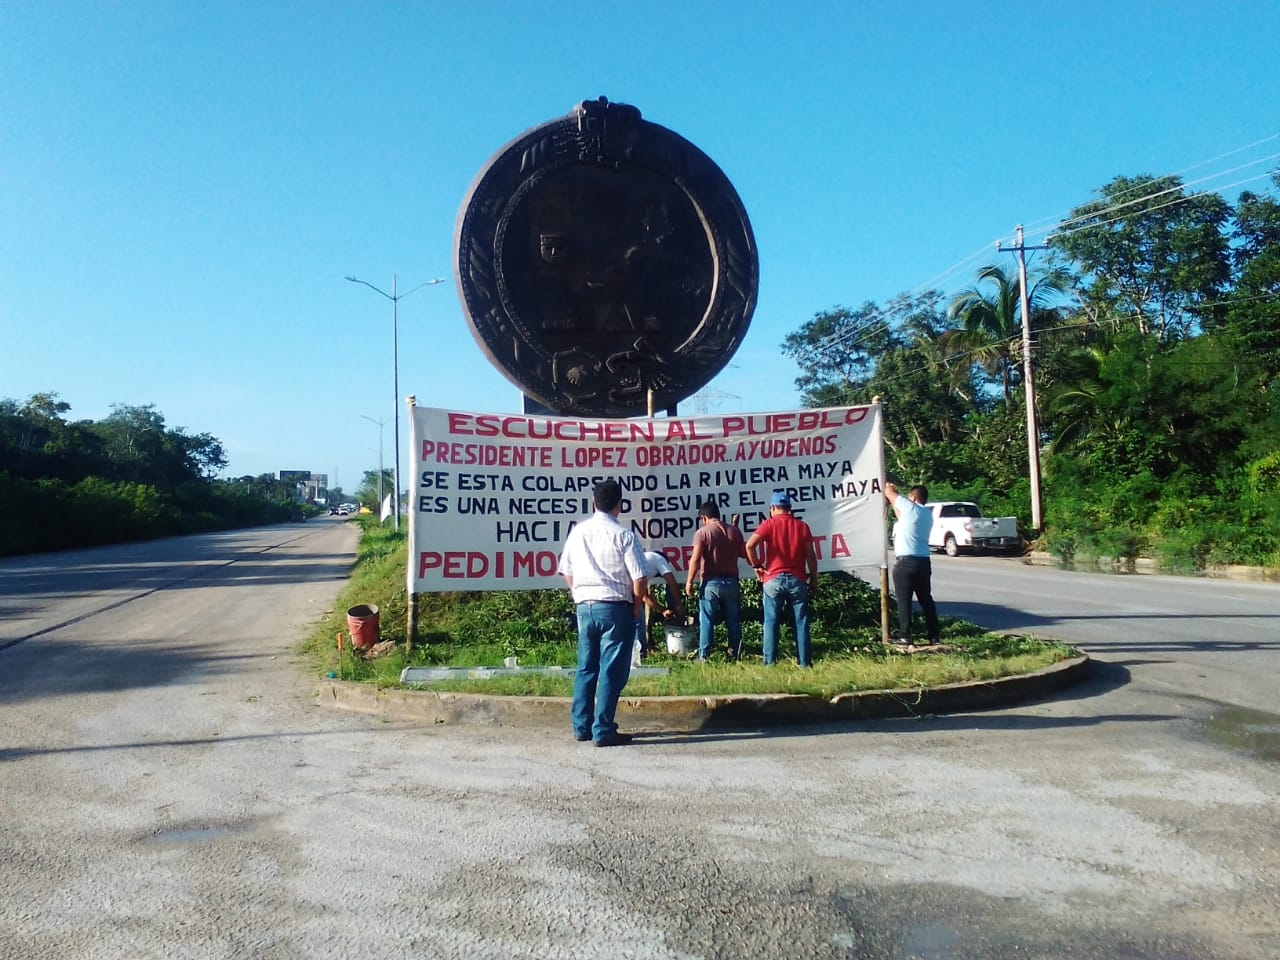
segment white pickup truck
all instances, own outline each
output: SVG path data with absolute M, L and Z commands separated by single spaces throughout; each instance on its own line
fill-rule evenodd
M 1022 547 L 1022 539 L 1017 527 L 1016 517 L 984 518 L 976 504 L 969 502 L 940 501 L 928 504 L 933 514 L 933 522 L 929 539 L 931 549 L 944 551 L 948 556 L 955 556 L 963 550 L 988 550 L 1019 551 Z

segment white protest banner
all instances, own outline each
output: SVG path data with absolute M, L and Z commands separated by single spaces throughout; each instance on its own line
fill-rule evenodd
M 881 566 L 885 558 L 885 507 L 881 477 L 882 409 L 877 405 L 771 413 L 625 420 L 545 417 L 522 414 L 478 414 L 413 406 L 410 427 L 409 539 L 408 590 L 415 592 L 563 588 L 557 569 L 560 551 L 570 527 L 592 514 L 592 489 L 602 479 L 617 479 L 625 493 L 620 521 L 640 536 L 646 549 L 661 552 L 678 572 L 686 571 L 699 504 L 715 499 L 725 520 L 735 522 L 747 538 L 767 516 L 771 491 L 788 490 L 795 514 L 812 527 L 822 572 Z

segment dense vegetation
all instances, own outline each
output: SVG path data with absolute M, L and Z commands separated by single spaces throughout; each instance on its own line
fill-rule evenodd
M 35 395 L 24 402 L 0 399 L 0 498 L 7 520 L 0 528 L 0 556 L 121 542 L 169 535 L 242 527 L 288 520 L 295 509 L 295 486 L 268 475 L 231 480 L 213 478 L 226 462 L 221 443 L 208 434 L 191 434 L 181 428 L 167 428 L 163 416 L 151 406 L 115 406 L 111 415 L 100 421 L 67 421 L 68 404 L 49 393 Z
M 1027 284 L 1043 481 L 1044 523 L 1040 543 L 1065 558 L 1152 556 L 1168 567 L 1202 567 L 1209 563 L 1280 564 L 1280 205 L 1274 197 L 1243 192 L 1234 206 L 1216 194 L 1189 193 L 1177 177 L 1118 177 L 1058 225 Z M 932 496 L 974 499 L 990 513 L 1016 514 L 1025 530 L 1031 527 L 1019 271 L 1014 262 L 981 268 L 973 288 L 947 300 L 937 291 L 904 294 L 883 305 L 869 302 L 856 309 L 838 307 L 818 313 L 782 344 L 803 371 L 796 382 L 806 406 L 826 406 L 882 399 L 885 411 L 886 471 L 893 480 L 929 483 Z

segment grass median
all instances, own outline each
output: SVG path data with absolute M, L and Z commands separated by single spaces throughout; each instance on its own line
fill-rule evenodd
M 814 668 L 801 670 L 794 660 L 794 635 L 789 625 L 782 627 L 779 664 L 766 667 L 762 659 L 761 585 L 752 579 L 742 581 L 743 659 L 729 661 L 723 626 L 717 628 L 713 657 L 706 663 L 666 653 L 661 624 L 651 626 L 649 666 L 670 668 L 664 676 L 632 675 L 625 696 L 803 694 L 828 698 L 843 693 L 871 690 L 913 690 L 969 680 L 990 680 L 1027 673 L 1078 655 L 1072 647 L 1027 637 L 988 633 L 975 623 L 942 617 L 942 643 L 937 649 L 905 654 L 881 643 L 879 587 L 847 573 L 822 574 L 810 608 Z M 424 594 L 419 596 L 419 632 L 410 654 L 405 654 L 407 544 L 404 537 L 379 526 L 375 518 L 361 517 L 362 535 L 351 578 L 331 611 L 308 639 L 304 648 L 320 675 L 390 687 L 400 687 L 400 673 L 407 666 L 494 667 L 515 656 L 522 667 L 555 666 L 570 668 L 576 663 L 576 629 L 573 604 L 566 589 Z M 434 690 L 534 696 L 572 696 L 572 679 L 532 673 L 483 679 L 453 679 L 416 685 Z M 379 656 L 367 658 L 351 648 L 345 611 L 359 603 L 379 606 L 380 637 L 396 646 Z

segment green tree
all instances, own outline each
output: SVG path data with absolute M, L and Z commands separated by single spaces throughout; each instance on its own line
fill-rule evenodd
M 1236 208 L 1232 255 L 1237 278 L 1234 288 L 1227 298 L 1226 327 L 1240 338 L 1243 352 L 1264 365 L 1268 380 L 1273 382 L 1280 378 L 1280 204 L 1275 199 L 1246 192 L 1241 195 Z M 1273 183 L 1280 189 L 1280 170 L 1272 174 Z
M 184 428 L 179 427 L 169 432 L 166 438 L 166 446 L 181 463 L 184 470 L 191 478 L 213 479 L 227 464 L 224 447 L 218 439 L 207 433 L 188 434 Z
M 164 417 L 152 406 L 116 406 L 105 421 L 67 421 L 70 406 L 51 392 L 35 394 L 24 402 L 0 398 L 0 493 L 10 505 L 9 521 L 0 528 L 0 554 L 15 554 L 283 521 L 289 510 L 279 502 L 293 493 L 293 484 L 283 484 L 273 475 L 217 481 L 213 475 L 227 464 L 222 443 L 210 434 L 165 428 Z
M 1079 270 L 1079 292 L 1084 307 L 1095 320 L 1132 326 L 1163 339 L 1173 339 L 1214 327 L 1224 313 L 1220 301 L 1230 278 L 1230 253 L 1224 230 L 1230 215 L 1229 204 L 1214 193 L 1186 194 L 1178 177 L 1117 177 L 1099 191 L 1099 199 L 1074 209 L 1050 243 Z
M 832 406 L 860 402 L 855 397 L 864 393 L 863 388 L 875 370 L 876 358 L 892 344 L 893 337 L 888 318 L 878 305 L 869 301 L 856 310 L 840 306 L 816 314 L 797 331 L 787 336 L 781 346 L 782 352 L 793 359 L 801 371 L 795 382 L 803 404 L 809 407 Z
M 1094 477 L 1114 481 L 1144 469 L 1157 479 L 1166 479 L 1179 472 L 1191 475 L 1190 489 L 1211 490 L 1218 477 L 1237 468 L 1242 442 L 1268 421 L 1269 397 L 1259 389 L 1259 368 L 1238 356 L 1224 335 L 1204 335 L 1168 345 L 1133 330 L 1116 337 L 1108 349 L 1096 347 L 1078 352 L 1076 374 L 1045 392 L 1044 401 L 1053 438 L 1050 453 L 1072 457 L 1090 470 Z
M 879 357 L 874 371 L 862 388 L 862 399 L 868 401 L 878 394 L 885 409 L 885 443 L 891 454 L 911 448 L 921 450 L 932 444 L 941 444 L 951 451 L 949 458 L 955 465 L 961 458 L 955 457 L 955 447 L 963 442 L 967 432 L 966 419 L 980 407 L 980 393 L 966 363 L 954 369 L 940 342 L 945 323 L 937 312 L 916 311 L 901 318 L 892 341 Z M 937 470 L 929 470 L 928 475 L 938 476 Z
M 187 482 L 212 479 L 227 463 L 221 442 L 208 433 L 190 434 L 183 427 L 167 429 L 164 416 L 151 404 L 137 406 L 114 404 L 110 415 L 96 426 L 112 471 L 118 479 L 150 482 L 166 487 L 174 487 Z
M 56 477 L 73 482 L 92 474 L 100 468 L 102 454 L 93 426 L 89 421 L 71 422 L 63 417 L 70 409 L 70 404 L 60 400 L 55 392 L 35 393 L 21 404 L 11 399 L 0 401 L 0 470 L 6 470 L 18 477 Z
M 946 323 L 940 311 L 941 293 L 933 291 L 914 296 L 902 294 L 882 307 L 869 301 L 855 312 L 841 307 L 821 313 L 783 341 L 782 350 L 796 361 L 802 372 L 795 382 L 807 407 L 869 403 L 878 396 L 884 408 L 884 433 L 889 471 L 896 476 L 930 477 L 961 485 L 973 480 L 974 468 L 964 451 L 965 421 L 978 402 L 978 386 L 969 363 L 955 365 L 938 344 Z
M 1060 226 L 1052 269 L 1040 275 L 1029 293 L 1043 448 L 1046 539 L 1064 554 L 1151 555 L 1195 565 L 1219 561 L 1275 563 L 1280 556 L 1275 452 L 1280 446 L 1280 205 L 1274 197 L 1243 193 L 1234 209 L 1219 196 L 1186 193 L 1178 177 L 1117 177 Z M 985 508 L 1020 513 L 1029 497 L 1023 403 L 1020 300 L 1016 273 L 992 265 L 940 312 L 937 292 L 819 313 L 782 343 L 801 371 L 796 383 L 808 407 L 882 400 L 886 470 L 895 480 L 925 480 L 945 495 L 978 500 Z
M 169 479 L 163 464 L 165 423 L 163 415 L 151 404 L 136 406 L 113 403 L 111 414 L 97 425 L 105 451 L 117 479 L 136 481 L 146 478 L 153 480 Z
M 364 472 L 361 483 L 356 492 L 358 502 L 375 510 L 379 508 L 381 503 L 380 496 L 384 498 L 395 490 L 394 475 L 392 468 L 382 469 L 381 484 L 379 480 L 379 471 L 373 470 Z
M 1102 414 L 1103 400 L 1106 388 L 1101 373 L 1107 352 L 1100 346 L 1092 344 L 1078 347 L 1060 358 L 1057 378 L 1043 389 L 1039 395 L 1040 405 L 1045 414 L 1040 427 L 1050 439 L 1048 453 L 1064 452 L 1077 443 L 1105 430 L 1108 425 Z
M 942 335 L 941 342 L 944 349 L 977 365 L 1000 387 L 1006 408 L 1012 403 L 1012 386 L 1021 382 L 1022 342 L 1021 290 L 1018 274 L 989 264 L 979 271 L 977 285 L 951 298 L 947 310 L 948 319 L 960 325 Z M 1057 273 L 1049 273 L 1037 278 L 1027 294 L 1032 329 L 1058 317 L 1050 307 L 1062 293 L 1063 281 Z

